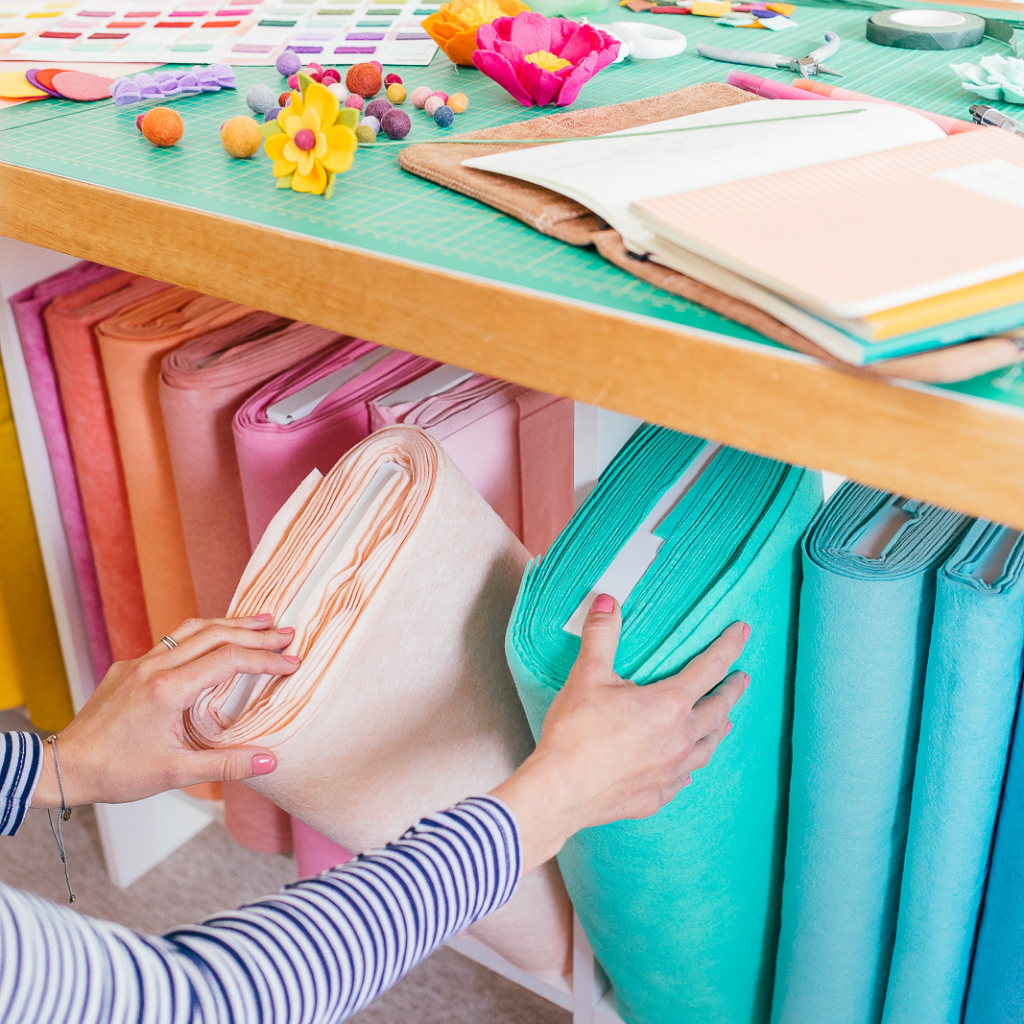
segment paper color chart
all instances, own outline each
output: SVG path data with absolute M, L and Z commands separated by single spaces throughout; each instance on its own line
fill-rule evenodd
M 347 4 L 339 0 L 185 0 L 175 5 L 162 0 L 96 0 L 84 3 L 34 2 L 27 0 L 0 0 L 0 60 L 38 61 L 40 67 L 59 66 L 62 61 L 205 64 L 219 62 L 237 65 L 269 65 L 286 47 L 295 50 L 305 62 L 314 61 L 327 66 L 375 60 L 387 65 L 427 65 L 438 48 L 421 27 L 421 20 L 438 9 L 438 4 L 413 1 L 364 0 Z

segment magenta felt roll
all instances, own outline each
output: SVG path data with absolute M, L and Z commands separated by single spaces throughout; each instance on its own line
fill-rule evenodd
M 113 275 L 115 270 L 87 262 L 82 263 L 35 284 L 13 296 L 10 301 L 53 474 L 59 509 L 69 548 L 82 604 L 93 670 L 97 681 L 103 677 L 113 662 L 91 545 L 85 519 L 46 327 L 42 310 L 58 295 L 75 291 Z

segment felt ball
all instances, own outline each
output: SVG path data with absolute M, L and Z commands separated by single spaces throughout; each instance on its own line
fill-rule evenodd
M 360 124 L 355 130 L 355 134 L 358 141 L 364 143 L 371 143 L 376 141 L 377 136 L 370 126 Z
M 226 152 L 233 157 L 240 159 L 247 159 L 255 154 L 260 148 L 263 142 L 263 135 L 258 125 L 249 117 L 240 115 L 230 119 L 222 125 L 220 133 L 222 145 Z
M 386 99 L 382 98 L 378 98 L 370 101 L 365 107 L 365 114 L 368 116 L 374 116 L 379 120 L 387 110 L 392 109 L 391 103 Z
M 277 119 L 281 108 L 274 108 L 267 111 L 264 117 L 264 123 L 268 123 Z
M 322 80 L 323 84 L 328 85 L 342 82 L 341 81 L 340 72 L 335 68 L 328 68 L 323 71 Z
M 340 103 L 344 103 L 350 94 L 346 86 L 339 81 L 327 85 L 328 90 L 338 99 Z
M 291 90 L 299 90 L 298 72 L 288 77 L 287 83 Z
M 308 76 L 313 82 L 322 83 L 323 77 L 322 73 L 313 71 L 314 72 L 308 72 Z
M 401 83 L 393 83 L 387 86 L 387 96 L 390 101 L 395 104 L 400 104 L 404 102 L 407 96 L 407 92 Z
M 278 102 L 271 88 L 264 84 L 256 84 L 249 89 L 246 95 L 246 102 L 249 108 L 255 113 L 264 114 L 269 110 L 278 106 Z
M 418 109 L 423 109 L 426 101 L 431 95 L 431 90 L 425 86 L 420 86 L 413 90 L 411 97 L 413 103 Z
M 278 71 L 282 76 L 289 77 L 299 71 L 302 65 L 300 57 L 292 50 L 285 49 L 278 57 L 276 61 L 276 67 Z
M 447 105 L 452 109 L 455 114 L 460 114 L 466 111 L 469 104 L 468 97 L 462 93 L 455 93 L 448 98 Z
M 370 63 L 360 63 L 351 66 L 347 73 L 345 82 L 350 92 L 358 94 L 368 99 L 379 93 L 383 83 L 380 71 Z
M 403 84 L 403 80 L 397 73 L 390 73 L 384 78 L 385 85 L 399 84 Z
M 306 71 L 307 75 L 312 75 L 314 72 L 322 75 L 324 68 L 318 62 L 310 62 L 306 67 Z
M 360 124 L 368 127 L 372 129 L 375 135 L 378 134 L 381 128 L 381 122 L 376 116 L 368 115 L 361 120 Z
M 390 138 L 395 140 L 405 138 L 411 130 L 411 119 L 405 111 L 393 108 L 384 115 L 381 126 L 385 134 Z
M 435 122 L 441 127 L 450 127 L 454 121 L 455 115 L 451 108 L 446 105 L 441 105 L 435 111 L 433 115 Z
M 176 111 L 166 107 L 153 107 L 142 118 L 141 131 L 145 138 L 155 146 L 160 147 L 167 147 L 172 146 L 182 138 L 184 127 L 182 119 Z
M 383 75 L 383 65 L 378 61 L 370 61 L 369 64 L 374 67 Z
M 316 145 L 316 134 L 310 129 L 306 128 L 302 128 L 294 134 L 292 140 L 295 146 L 301 151 L 308 152 L 314 149 Z
M 344 102 L 344 106 L 358 110 L 362 110 L 365 102 L 362 96 L 355 93 L 351 93 Z
M 142 132 L 142 122 L 145 116 L 145 112 L 137 114 L 135 121 L 135 125 L 138 131 Z
M 433 116 L 440 107 L 444 105 L 442 100 L 438 97 L 434 95 L 430 95 L 427 99 L 424 105 L 424 109 L 428 115 Z
M 431 95 L 438 97 L 442 100 L 442 103 L 447 103 L 448 99 L 448 95 L 442 91 L 434 91 Z
M 291 92 L 287 91 L 279 94 L 278 101 L 278 105 L 281 107 L 287 106 L 290 101 Z

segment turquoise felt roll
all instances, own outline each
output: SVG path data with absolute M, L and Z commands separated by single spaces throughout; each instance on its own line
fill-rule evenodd
M 734 620 L 750 622 L 752 635 L 737 666 L 749 672 L 753 682 L 733 713 L 734 729 L 707 767 L 657 816 L 584 830 L 569 842 L 558 859 L 576 909 L 599 960 L 610 977 L 620 1014 L 630 1024 L 759 1024 L 768 1020 L 777 935 L 789 767 L 789 728 L 799 568 L 799 539 L 821 502 L 820 475 L 731 449 L 721 449 L 653 531 L 661 546 L 625 602 L 616 670 L 643 685 L 677 672 Z M 639 429 L 603 474 L 595 490 L 543 558 L 527 571 L 508 632 L 507 653 L 534 734 L 575 660 L 580 640 L 562 627 L 658 503 L 705 449 L 702 440 L 649 426 Z
M 894 939 L 937 572 L 970 522 L 957 514 L 853 484 L 844 484 L 822 509 L 804 539 L 792 748 L 793 764 L 781 929 L 773 1018 L 779 1024 L 877 1024 L 881 1017 Z
M 1024 646 L 1024 543 L 1017 532 L 979 520 L 938 575 L 934 618 L 926 677 L 896 937 L 883 1018 L 884 1024 L 960 1024 L 970 963 L 1020 687 Z M 1024 927 L 1023 907 L 1017 902 L 1018 927 Z

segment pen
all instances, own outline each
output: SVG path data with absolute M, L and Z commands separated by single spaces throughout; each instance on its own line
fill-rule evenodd
M 796 89 L 789 85 L 737 70 L 729 71 L 727 78 L 728 84 L 768 99 L 818 99 L 825 100 L 829 97 L 806 92 Z
M 873 102 L 902 107 L 929 119 L 949 135 L 975 130 L 983 126 L 972 122 L 881 99 L 840 87 L 818 82 L 813 82 L 803 79 L 797 79 L 793 84 L 793 88 L 799 91 L 806 91 L 833 100 L 843 100 L 859 102 Z
M 990 106 L 983 104 L 974 104 L 969 109 L 976 124 L 996 127 L 1010 132 L 1020 137 L 1024 137 L 1024 125 Z

